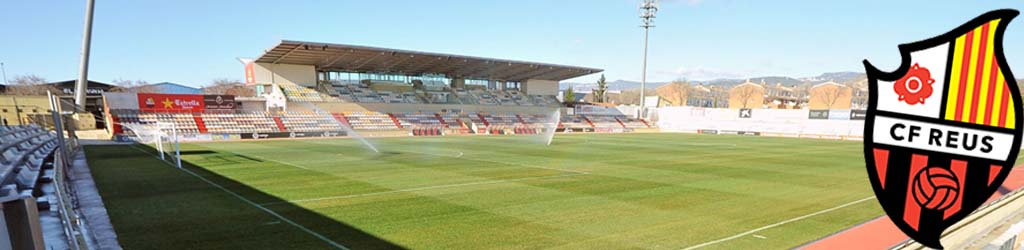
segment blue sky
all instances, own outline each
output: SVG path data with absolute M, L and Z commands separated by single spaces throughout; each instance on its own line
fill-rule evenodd
M 605 68 L 608 79 L 640 80 L 642 39 L 637 7 L 639 0 L 608 0 L 426 1 L 422 0 L 338 1 L 180 0 L 172 1 L 97 0 L 90 79 L 108 82 L 117 78 L 155 82 L 171 81 L 194 86 L 205 85 L 217 78 L 242 79 L 244 69 L 235 57 L 255 57 L 282 39 L 353 44 Z M 896 44 L 921 40 L 943 33 L 980 14 L 993 9 L 1024 7 L 1023 1 L 783 1 L 663 0 L 651 37 L 649 80 L 736 78 L 768 75 L 809 76 L 838 71 L 863 71 L 861 61 L 867 58 L 880 67 L 892 69 L 900 63 Z M 4 62 L 8 79 L 22 74 L 36 74 L 55 81 L 76 78 L 84 9 L 83 0 L 13 0 L 0 2 L 0 62 Z M 1024 46 L 1024 28 L 1017 19 L 1008 29 L 1004 43 L 1010 66 L 1024 71 Z M 597 75 L 568 80 L 574 82 L 591 82 Z

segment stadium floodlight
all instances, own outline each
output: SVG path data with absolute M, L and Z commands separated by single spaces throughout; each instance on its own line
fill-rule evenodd
M 640 90 L 640 113 L 638 118 L 642 118 L 645 110 L 645 96 L 647 64 L 649 29 L 655 26 L 653 24 L 658 8 L 657 0 L 643 0 L 640 6 L 640 17 L 643 22 L 641 26 L 644 30 L 644 46 L 641 83 Z
M 7 78 L 3 62 L 0 62 L 0 74 L 2 74 L 3 80 L 5 85 L 9 85 L 10 84 Z
M 86 100 L 86 93 L 88 82 L 88 72 L 90 52 L 93 21 L 93 9 L 95 0 L 86 0 L 86 9 L 82 42 L 80 67 L 79 68 L 79 78 L 76 83 L 75 90 L 75 98 L 76 110 L 80 109 L 84 109 Z

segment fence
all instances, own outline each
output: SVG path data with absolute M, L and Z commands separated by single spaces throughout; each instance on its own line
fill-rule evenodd
M 747 109 L 731 109 L 688 107 L 667 107 L 656 109 L 657 124 L 661 131 L 703 133 L 723 133 L 754 134 L 770 136 L 801 137 L 860 140 L 863 136 L 862 111 L 840 110 L 827 110 L 823 113 L 818 110 Z

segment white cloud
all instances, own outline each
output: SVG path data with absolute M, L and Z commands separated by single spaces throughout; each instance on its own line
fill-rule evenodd
M 670 76 L 674 78 L 684 78 L 684 79 L 701 81 L 719 79 L 734 79 L 746 77 L 753 73 L 749 70 L 744 70 L 740 71 L 734 70 L 725 70 L 700 66 L 694 67 L 687 67 L 683 66 L 671 71 L 657 71 L 658 74 Z
M 660 0 L 659 2 L 664 4 L 683 3 L 684 3 L 690 6 L 696 6 L 701 4 L 705 2 L 704 0 Z

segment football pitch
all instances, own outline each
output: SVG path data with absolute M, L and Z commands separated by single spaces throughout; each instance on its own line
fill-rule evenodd
M 882 215 L 867 179 L 860 142 L 804 139 L 658 133 L 557 135 L 551 147 L 542 145 L 539 138 L 530 136 L 495 136 L 370 138 L 382 153 L 371 152 L 354 139 L 337 139 L 244 141 L 181 144 L 185 170 L 178 170 L 154 157 L 153 150 L 143 145 L 87 146 L 85 153 L 119 239 L 126 249 L 349 249 L 388 248 L 439 249 L 538 249 L 612 249 L 633 248 L 656 249 L 777 249 L 794 247 Z

